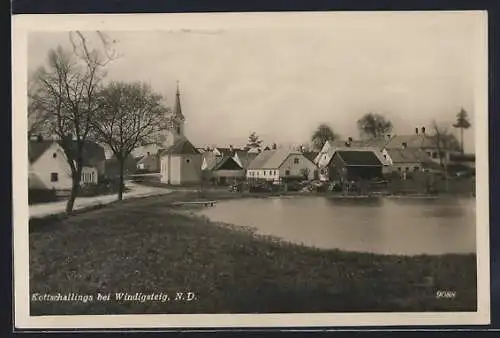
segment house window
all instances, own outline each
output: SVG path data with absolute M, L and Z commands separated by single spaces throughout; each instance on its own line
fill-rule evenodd
M 186 159 L 186 162 L 189 163 L 190 161 L 190 159 Z
M 51 182 L 58 182 L 58 173 L 51 173 Z
M 416 165 L 414 168 L 414 171 L 418 171 L 419 169 L 418 165 L 417 167 Z
M 294 164 L 299 164 L 299 159 L 298 158 L 294 158 Z
M 58 157 L 57 156 L 57 154 L 55 151 L 52 156 L 54 158 Z
M 432 152 L 432 158 L 434 159 L 438 158 L 438 154 L 436 152 Z
M 405 167 L 405 171 L 408 172 L 409 170 L 409 168 L 407 167 Z
M 181 133 L 181 128 L 179 125 L 177 128 L 177 134 L 180 135 Z
M 286 176 L 289 176 L 290 174 L 290 170 L 286 170 L 285 173 Z
M 398 171 L 401 172 L 401 169 L 402 168 L 398 167 Z
M 274 173 L 275 177 L 277 173 L 275 169 Z

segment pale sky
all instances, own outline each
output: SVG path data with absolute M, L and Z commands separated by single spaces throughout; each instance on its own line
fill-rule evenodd
M 324 25 L 303 26 L 291 24 L 278 26 L 231 27 L 216 30 L 202 29 L 131 31 L 107 31 L 108 36 L 117 40 L 115 48 L 122 56 L 108 65 L 107 80 L 145 81 L 167 98 L 168 103 L 173 106 L 176 82 L 180 82 L 183 110 L 186 120 L 186 135 L 196 145 L 244 145 L 250 132 L 256 131 L 266 143 L 299 143 L 308 141 L 315 127 L 324 122 L 344 137 L 359 137 L 356 120 L 367 112 L 379 112 L 394 123 L 393 135 L 413 133 L 416 126 L 425 126 L 430 129 L 432 120 L 451 127 L 457 113 L 462 106 L 469 114 L 473 127 L 465 132 L 464 142 L 466 151 L 474 151 L 474 87 L 476 81 L 477 47 L 480 34 L 478 17 L 450 13 L 440 14 L 414 15 L 403 13 L 388 16 L 373 14 L 360 16 L 353 13 L 329 21 Z M 49 49 L 70 44 L 67 32 L 29 34 L 28 69 L 32 71 L 44 63 Z

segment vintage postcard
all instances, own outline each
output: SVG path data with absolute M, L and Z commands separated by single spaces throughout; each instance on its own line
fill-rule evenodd
M 475 11 L 437 11 L 433 12 L 322 12 L 87 15 L 21 15 L 13 16 L 13 141 L 15 326 L 19 328 L 69 329 L 74 328 L 192 328 L 343 327 L 489 324 L 490 318 L 489 252 L 487 12 Z

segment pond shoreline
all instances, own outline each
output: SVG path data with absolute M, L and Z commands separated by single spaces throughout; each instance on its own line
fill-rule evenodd
M 146 292 L 151 291 L 171 293 L 181 290 L 195 292 L 200 299 L 195 303 L 121 303 L 116 301 L 79 303 L 55 302 L 31 302 L 31 315 L 82 314 L 195 313 L 348 312 L 399 311 L 476 311 L 476 256 L 472 254 L 458 254 L 406 256 L 347 252 L 339 250 L 324 250 L 298 245 L 268 236 L 256 235 L 253 229 L 213 222 L 207 219 L 186 215 L 189 209 L 164 207 L 172 196 L 165 195 L 112 204 L 108 207 L 57 219 L 37 220 L 30 232 L 30 292 L 45 293 L 60 290 L 89 294 L 125 291 L 130 292 Z M 442 289 L 453 289 L 458 297 L 444 301 L 436 298 L 436 292 Z

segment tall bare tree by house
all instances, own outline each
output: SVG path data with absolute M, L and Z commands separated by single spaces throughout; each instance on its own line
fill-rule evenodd
M 158 132 L 166 127 L 168 120 L 167 114 L 168 110 L 162 103 L 163 97 L 159 94 L 154 92 L 148 85 L 139 82 L 134 83 L 112 82 L 101 91 L 99 104 L 100 114 L 98 119 L 93 120 L 93 136 L 99 142 L 107 145 L 113 152 L 119 164 L 119 179 L 118 200 L 123 199 L 124 167 L 124 163 L 132 151 L 139 146 L 153 142 Z
M 453 134 L 449 133 L 448 128 L 439 126 L 434 120 L 432 124 L 433 129 L 433 133 L 432 138 L 437 151 L 440 165 L 443 170 L 445 182 L 445 188 L 447 192 L 449 185 L 449 172 L 448 168 L 449 160 L 449 152 L 456 149 L 457 145 L 456 139 Z
M 49 112 L 45 111 L 40 96 L 44 94 L 35 76 L 31 75 L 28 79 L 28 103 L 27 107 L 28 119 L 28 138 L 35 135 L 46 136 L 46 128 L 44 128 L 44 124 L 46 123 Z
M 382 138 L 386 135 L 391 132 L 393 127 L 392 122 L 388 120 L 383 116 L 379 114 L 375 113 L 368 113 L 361 117 L 357 122 L 357 126 L 359 131 L 362 138 L 375 139 Z
M 109 51 L 89 47 L 88 39 L 82 32 L 71 32 L 70 34 L 73 50 L 65 50 L 60 46 L 49 51 L 47 67 L 42 67 L 34 74 L 38 92 L 32 96 L 34 100 L 33 105 L 45 112 L 45 127 L 48 133 L 57 136 L 66 156 L 67 161 L 71 171 L 72 187 L 70 195 L 66 205 L 66 212 L 71 212 L 78 193 L 84 161 L 83 155 L 84 151 L 84 145 L 90 140 L 92 121 L 96 119 L 98 91 L 105 75 L 105 66 L 112 59 Z M 102 39 L 106 36 L 98 32 L 98 38 L 107 48 L 108 42 Z
M 314 149 L 319 151 L 327 141 L 329 141 L 334 140 L 338 138 L 338 136 L 328 124 L 324 123 L 323 123 L 318 126 L 318 127 L 313 133 L 312 137 L 311 138 L 312 145 Z
M 454 129 L 455 128 L 460 129 L 460 150 L 462 154 L 464 154 L 463 135 L 464 129 L 466 129 L 470 128 L 471 124 L 468 117 L 468 113 L 464 110 L 466 109 L 461 108 L 461 109 L 457 115 L 457 119 L 455 124 L 453 124 Z

